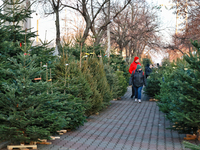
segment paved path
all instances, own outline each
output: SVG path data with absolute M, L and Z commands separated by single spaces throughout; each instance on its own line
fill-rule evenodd
M 131 90 L 129 86 L 127 93 L 123 96 L 121 100 L 111 101 L 112 105 L 105 110 L 101 112 L 99 116 L 91 116 L 88 122 L 83 126 L 79 128 L 75 131 L 72 131 L 60 136 L 62 138 L 54 141 L 53 140 L 51 145 L 38 145 L 38 150 L 184 150 L 182 145 L 182 141 L 185 136 L 174 131 L 164 129 L 169 126 L 170 122 L 166 120 L 164 114 L 160 112 L 158 106 L 157 108 L 156 102 L 142 101 L 142 103 L 136 103 L 130 98 L 131 94 Z

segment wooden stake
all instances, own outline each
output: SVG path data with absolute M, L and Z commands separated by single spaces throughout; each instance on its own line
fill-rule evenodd
M 60 139 L 60 137 L 58 137 L 50 136 L 51 140 Z
M 46 65 L 46 82 L 48 82 L 48 73 L 47 62 Z M 48 95 L 48 91 L 47 89 L 47 93 Z
M 51 67 L 50 70 L 50 76 L 51 88 L 52 86 L 52 80 L 51 71 Z M 51 90 L 52 95 L 53 93 L 52 88 Z
M 82 52 L 82 43 L 81 43 L 80 56 L 80 67 L 81 69 L 81 64 Z
M 28 148 L 37 149 L 37 145 L 26 145 L 23 144 L 19 145 L 11 145 L 13 146 L 9 145 L 7 147 L 8 150 L 12 150 L 14 148 L 24 149 Z
M 42 68 L 42 62 L 40 62 L 40 72 Z M 40 73 L 40 79 L 41 77 L 41 71 Z

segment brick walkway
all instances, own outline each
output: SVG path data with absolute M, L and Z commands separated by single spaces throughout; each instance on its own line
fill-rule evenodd
M 176 133 L 178 132 L 164 129 L 169 126 L 170 122 L 165 119 L 164 114 L 160 112 L 155 102 L 143 101 L 140 104 L 135 102 L 130 98 L 131 94 L 131 90 L 129 86 L 127 93 L 123 96 L 121 100 L 111 101 L 112 105 L 105 110 L 101 112 L 99 116 L 91 116 L 88 122 L 83 126 L 79 128 L 75 131 L 68 132 L 63 135 L 60 135 L 61 139 L 53 140 L 51 145 L 38 145 L 38 150 L 184 150 L 182 143 L 183 139 L 185 135 Z M 143 96 L 144 99 L 148 99 L 146 98 Z

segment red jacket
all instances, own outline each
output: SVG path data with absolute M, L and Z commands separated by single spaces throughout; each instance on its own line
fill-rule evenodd
M 142 65 L 138 62 L 137 64 L 135 61 L 140 58 L 136 57 L 135 57 L 133 62 L 131 64 L 129 69 L 129 73 L 132 74 L 132 73 L 135 69 L 136 71 L 137 65 Z

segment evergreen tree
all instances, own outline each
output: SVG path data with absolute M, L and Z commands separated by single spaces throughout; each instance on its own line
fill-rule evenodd
M 28 53 L 32 55 L 35 54 L 38 56 L 36 62 L 37 66 L 41 66 L 41 62 L 44 64 L 48 63 L 48 65 L 53 69 L 53 65 L 52 61 L 54 61 L 55 56 L 51 56 L 54 49 L 50 48 L 47 48 L 48 43 L 43 43 L 42 42 L 40 46 L 32 46 L 31 42 L 31 38 L 37 37 L 36 36 L 36 34 L 29 29 L 23 29 L 23 25 L 29 17 L 30 19 L 32 11 L 28 8 L 24 8 L 20 5 L 26 1 L 24 0 L 5 0 L 7 1 L 3 1 L 3 3 L 0 7 L 0 39 L 0 50 L 1 48 L 0 55 L 0 66 L 3 68 L 12 68 L 12 66 L 8 60 L 6 59 L 12 57 L 16 58 L 16 57 L 19 53 L 23 52 L 24 47 L 28 47 L 26 46 L 30 44 L 29 51 L 25 52 Z M 0 91 L 2 91 L 2 83 L 8 82 L 12 80 L 13 79 L 9 76 L 0 71 Z M 52 69 L 52 74 L 53 74 L 53 70 Z
M 55 76 L 59 83 L 58 84 L 60 88 L 59 89 L 60 92 L 68 94 L 71 94 L 78 98 L 82 99 L 82 104 L 85 109 L 85 112 L 87 116 L 90 115 L 90 109 L 92 106 L 91 101 L 92 101 L 91 97 L 92 95 L 92 91 L 89 84 L 81 70 L 79 66 L 79 65 L 72 60 L 68 60 L 68 57 L 63 56 L 57 61 L 56 68 L 56 76 Z
M 100 92 L 103 99 L 103 105 L 108 105 L 109 103 L 112 99 L 112 95 L 110 89 L 110 87 L 107 81 L 107 79 L 105 75 L 104 66 L 102 61 L 97 59 L 98 58 L 93 57 L 93 58 L 88 59 L 88 66 L 90 70 L 90 72 L 92 75 L 95 81 L 97 81 L 97 90 Z
M 51 87 L 49 83 L 41 81 L 39 82 L 33 82 L 34 78 L 36 78 L 42 74 L 43 72 L 40 67 L 36 67 L 34 60 L 36 60 L 36 55 L 32 56 L 21 54 L 17 56 L 17 59 L 11 58 L 9 60 L 13 67 L 5 70 L 3 70 L 6 74 L 11 75 L 13 80 L 11 84 L 5 83 L 3 86 L 5 93 L 0 93 L 0 107 L 0 139 L 10 140 L 13 142 L 27 142 L 36 141 L 39 139 L 48 139 L 50 135 L 50 131 L 55 131 L 60 129 L 67 124 L 65 117 L 65 112 L 61 111 L 57 111 L 51 107 L 58 107 L 63 105 L 58 100 L 57 93 L 51 93 Z
M 152 64 L 152 60 L 149 58 L 147 57 L 142 59 L 142 63 L 144 67 L 148 64 L 150 64 L 148 65 Z
M 160 83 L 162 82 L 161 78 L 162 80 L 162 70 L 156 69 L 158 68 L 153 68 L 151 73 L 149 77 L 148 76 L 146 83 L 147 81 L 147 84 L 144 88 L 144 93 L 151 97 L 155 97 L 155 95 L 159 94 L 160 90 Z
M 8 60 L 5 58 L 10 57 L 14 57 L 18 55 L 18 54 L 22 52 L 20 46 L 24 46 L 25 42 L 27 44 L 31 43 L 31 38 L 36 36 L 34 31 L 32 33 L 30 29 L 24 29 L 23 31 L 23 24 L 26 20 L 27 19 L 31 17 L 31 12 L 30 8 L 25 9 L 20 6 L 26 0 L 6 0 L 0 7 L 0 19 L 1 21 L 0 34 L 1 32 L 0 37 L 1 46 L 0 44 L 1 54 L 1 59 Z
M 124 95 L 126 93 L 127 89 L 127 84 L 126 80 L 124 76 L 124 72 L 122 71 L 116 71 L 115 74 L 117 75 L 118 79 L 118 85 L 117 85 L 120 90 L 119 89 L 118 93 L 119 91 L 117 99 L 118 97 L 119 99 L 119 97 Z
M 105 64 L 104 67 L 104 71 L 105 69 L 106 76 L 108 83 L 110 86 L 110 91 L 112 92 L 112 96 L 115 100 L 116 99 L 120 96 L 121 96 L 121 92 L 119 91 L 121 91 L 121 87 L 119 85 L 119 80 L 117 74 L 115 74 L 115 72 L 113 68 L 108 64 Z
M 83 64 L 82 69 L 83 75 L 84 73 L 85 78 L 88 82 L 90 86 L 92 92 L 91 99 L 92 100 L 91 103 L 92 104 L 89 110 L 88 111 L 88 115 L 91 115 L 98 112 L 102 109 L 103 105 L 103 97 L 98 89 L 98 83 L 96 79 L 94 78 L 93 71 L 90 67 L 88 63 L 88 61 L 84 61 Z
M 110 65 L 111 66 L 112 66 L 115 71 L 123 71 L 123 76 L 125 77 L 127 84 L 126 82 L 126 87 L 128 86 L 128 82 L 129 82 L 130 75 L 128 71 L 129 67 L 126 61 L 122 59 L 124 58 L 120 55 L 116 55 L 112 54 L 111 53 L 110 58 L 107 58 L 107 57 L 103 59 L 104 63 L 104 64 L 109 63 Z
M 199 129 L 200 125 L 200 101 L 199 103 L 200 96 L 199 98 L 200 90 L 199 91 L 200 83 L 200 71 L 199 67 L 200 63 L 199 59 L 200 55 L 200 49 L 199 51 L 200 46 L 196 41 L 192 44 L 195 46 L 196 50 L 195 49 L 195 54 L 190 53 L 189 55 L 185 55 L 183 61 L 181 60 L 177 61 L 177 65 L 176 66 L 170 74 L 165 74 L 165 80 L 166 81 L 161 84 L 161 91 L 157 98 L 161 101 L 158 103 L 158 107 L 159 105 L 161 111 L 165 112 L 168 118 L 174 123 L 172 127 L 172 129 L 177 130 L 184 133 L 188 133 L 197 134 L 197 130 Z
M 183 143 L 185 147 L 186 148 L 190 148 L 192 150 L 200 150 L 200 145 L 196 145 L 189 142 L 184 141 Z

